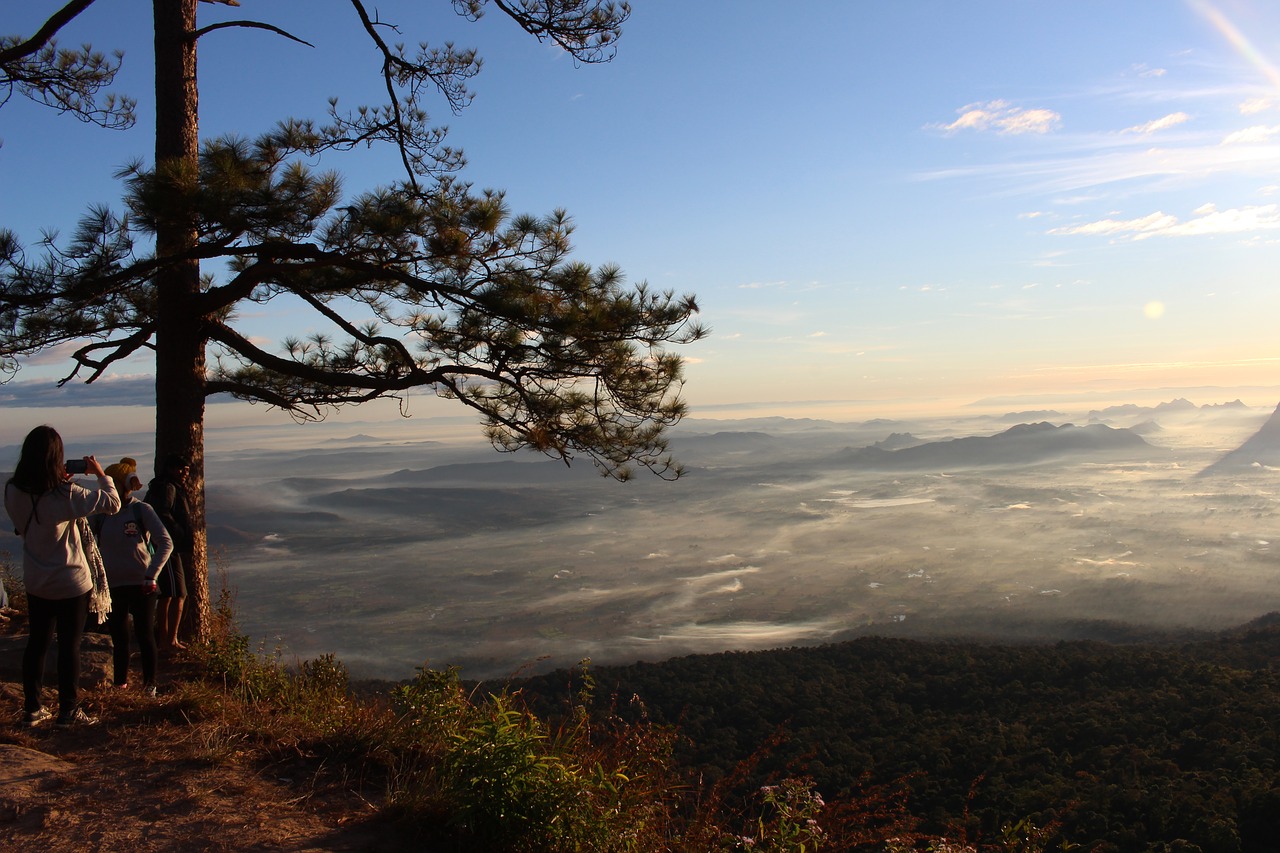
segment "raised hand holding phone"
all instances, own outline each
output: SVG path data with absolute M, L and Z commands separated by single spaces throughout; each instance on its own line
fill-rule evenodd
M 68 475 L 75 475 L 90 474 L 96 477 L 100 477 L 104 476 L 104 470 L 93 455 L 89 455 L 79 459 L 68 459 L 64 464 L 64 469 Z

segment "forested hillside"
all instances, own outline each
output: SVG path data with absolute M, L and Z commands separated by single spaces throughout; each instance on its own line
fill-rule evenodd
M 1225 851 L 1280 851 L 1280 619 L 1272 616 L 1212 639 L 1121 645 L 1087 642 L 1015 645 L 868 638 L 819 647 L 684 657 L 654 664 L 596 668 L 596 703 L 616 703 L 620 712 L 675 723 L 683 734 L 682 758 L 714 780 L 754 756 L 749 784 L 762 784 L 786 772 L 812 776 L 825 796 L 905 779 L 910 791 L 909 809 L 933 831 L 994 832 L 1000 823 L 1030 815 L 1038 825 L 1057 824 L 1063 836 L 1091 850 L 1137 851 L 1175 849 Z M 573 687 L 563 672 L 523 682 L 532 702 L 549 711 Z

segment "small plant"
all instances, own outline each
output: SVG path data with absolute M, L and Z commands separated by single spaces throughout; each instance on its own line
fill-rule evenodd
M 621 724 L 615 717 L 593 721 L 586 709 L 589 698 L 580 692 L 563 727 L 553 728 L 522 706 L 519 695 L 501 691 L 475 702 L 464 690 L 455 668 L 439 671 L 422 668 L 414 682 L 397 688 L 392 695 L 404 714 L 405 729 L 415 735 L 420 756 L 415 772 L 406 766 L 392 798 L 403 807 L 424 814 L 448 814 L 447 821 L 483 848 L 508 851 L 655 851 L 667 849 L 664 838 L 673 804 L 668 776 L 671 740 L 668 731 L 648 725 Z
M 334 703 L 344 703 L 348 697 L 349 683 L 349 675 L 345 665 L 332 653 L 327 653 L 313 660 L 304 661 L 301 665 L 297 680 L 299 687 L 306 692 Z
M 760 810 L 753 829 L 750 833 L 723 836 L 722 842 L 726 850 L 749 850 L 758 853 L 807 853 L 821 849 L 826 835 L 817 821 L 825 805 L 820 793 L 813 789 L 811 780 L 804 778 L 788 778 L 775 785 L 768 785 L 760 788 Z
M 584 799 L 590 795 L 578 770 L 561 755 L 547 748 L 547 733 L 541 721 L 513 707 L 509 696 L 493 695 L 468 727 L 452 733 L 442 760 L 440 778 L 453 805 L 453 821 L 481 840 L 510 844 L 509 849 L 556 849 L 556 839 L 585 835 L 590 816 L 584 813 Z
M 220 582 L 219 595 L 213 610 L 207 635 L 193 647 L 195 655 L 209 676 L 222 679 L 227 685 L 238 685 L 255 663 L 248 636 L 240 631 L 235 614 L 236 591 L 230 584 L 225 569 L 220 567 L 218 574 Z
M 1013 823 L 1006 823 L 1001 826 L 998 836 L 985 843 L 971 843 L 964 839 L 931 838 L 913 839 L 893 839 L 886 847 L 886 853 L 964 853 L 1048 853 L 1052 851 L 1071 851 L 1079 846 L 1061 838 L 1054 843 L 1058 830 L 1052 825 L 1040 826 L 1028 817 Z
M 557 841 L 581 833 L 580 817 L 572 806 L 583 794 L 576 768 L 549 748 L 547 729 L 537 718 L 515 707 L 509 694 L 495 694 L 479 704 L 472 704 L 461 687 L 456 669 L 438 672 L 423 668 L 413 683 L 396 689 L 394 696 L 405 708 L 407 725 L 419 734 L 427 751 L 435 754 L 436 764 L 430 776 L 438 798 L 447 804 L 450 822 L 480 843 L 510 850 L 565 850 Z
M 25 586 L 23 582 L 21 569 L 13 563 L 11 555 L 7 552 L 0 552 L 0 580 L 3 584 L 9 600 L 9 607 L 24 613 L 27 611 L 27 603 Z

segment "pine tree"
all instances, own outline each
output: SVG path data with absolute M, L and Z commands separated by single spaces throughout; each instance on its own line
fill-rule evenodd
M 92 382 L 121 360 L 150 347 L 156 360 L 156 459 L 182 453 L 193 461 L 189 484 L 196 527 L 190 634 L 203 633 L 209 608 L 204 511 L 204 410 L 206 398 L 219 393 L 271 405 L 302 419 L 319 418 L 338 407 L 429 388 L 478 412 L 490 441 L 500 450 L 534 449 L 567 462 L 584 455 L 609 475 L 625 479 L 636 464 L 665 477 L 681 473 L 666 451 L 665 430 L 683 416 L 682 359 L 667 348 L 703 337 L 694 298 L 627 284 L 618 268 L 595 268 L 571 258 L 572 221 L 563 210 L 541 217 L 512 215 L 501 192 L 478 191 L 455 176 L 463 157 L 429 124 L 424 102 L 434 91 L 455 111 L 470 101 L 467 83 L 480 68 L 475 51 L 423 46 L 415 56 L 381 38 L 389 25 L 369 13 L 364 0 L 350 0 L 353 29 L 372 41 L 381 58 L 388 102 L 342 113 L 332 100 L 326 121 L 288 118 L 266 133 L 199 142 L 196 47 L 213 30 L 254 27 L 305 44 L 301 38 L 267 22 L 234 19 L 198 27 L 197 0 L 154 0 L 156 126 L 154 162 L 125 166 L 125 214 L 97 208 L 86 213 L 70 242 L 30 254 L 11 231 L 0 231 L 0 362 L 11 376 L 23 358 L 59 344 L 76 343 L 70 379 Z M 0 85 L 107 128 L 132 125 L 134 101 L 104 92 L 120 65 L 91 50 L 59 50 L 56 33 L 96 0 L 73 0 L 54 13 L 33 37 L 0 39 Z M 475 21 L 491 3 L 537 39 L 555 42 L 583 63 L 609 61 L 630 8 L 608 0 L 452 0 L 456 12 Z M 332 331 L 265 350 L 236 330 L 236 307 L 288 296 L 312 308 Z M 338 173 L 317 171 L 316 159 L 368 144 L 393 146 L 404 171 L 386 185 L 344 199 Z

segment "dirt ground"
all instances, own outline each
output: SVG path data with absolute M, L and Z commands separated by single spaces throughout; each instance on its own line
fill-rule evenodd
M 233 737 L 221 743 L 218 727 L 191 725 L 178 698 L 167 691 L 162 669 L 159 698 L 147 698 L 138 690 L 105 686 L 111 646 L 107 637 L 88 635 L 83 648 L 82 706 L 101 719 L 97 726 L 59 730 L 49 721 L 32 729 L 21 724 L 20 653 L 26 642 L 24 619 L 20 616 L 0 625 L 0 849 L 51 853 L 95 851 L 376 851 L 423 850 L 422 844 L 382 817 L 369 796 L 344 783 L 343 768 L 327 767 L 315 757 L 304 755 L 266 767 L 238 755 Z M 45 680 L 46 707 L 57 705 L 52 673 Z M 178 660 L 165 665 L 171 674 L 182 667 Z

